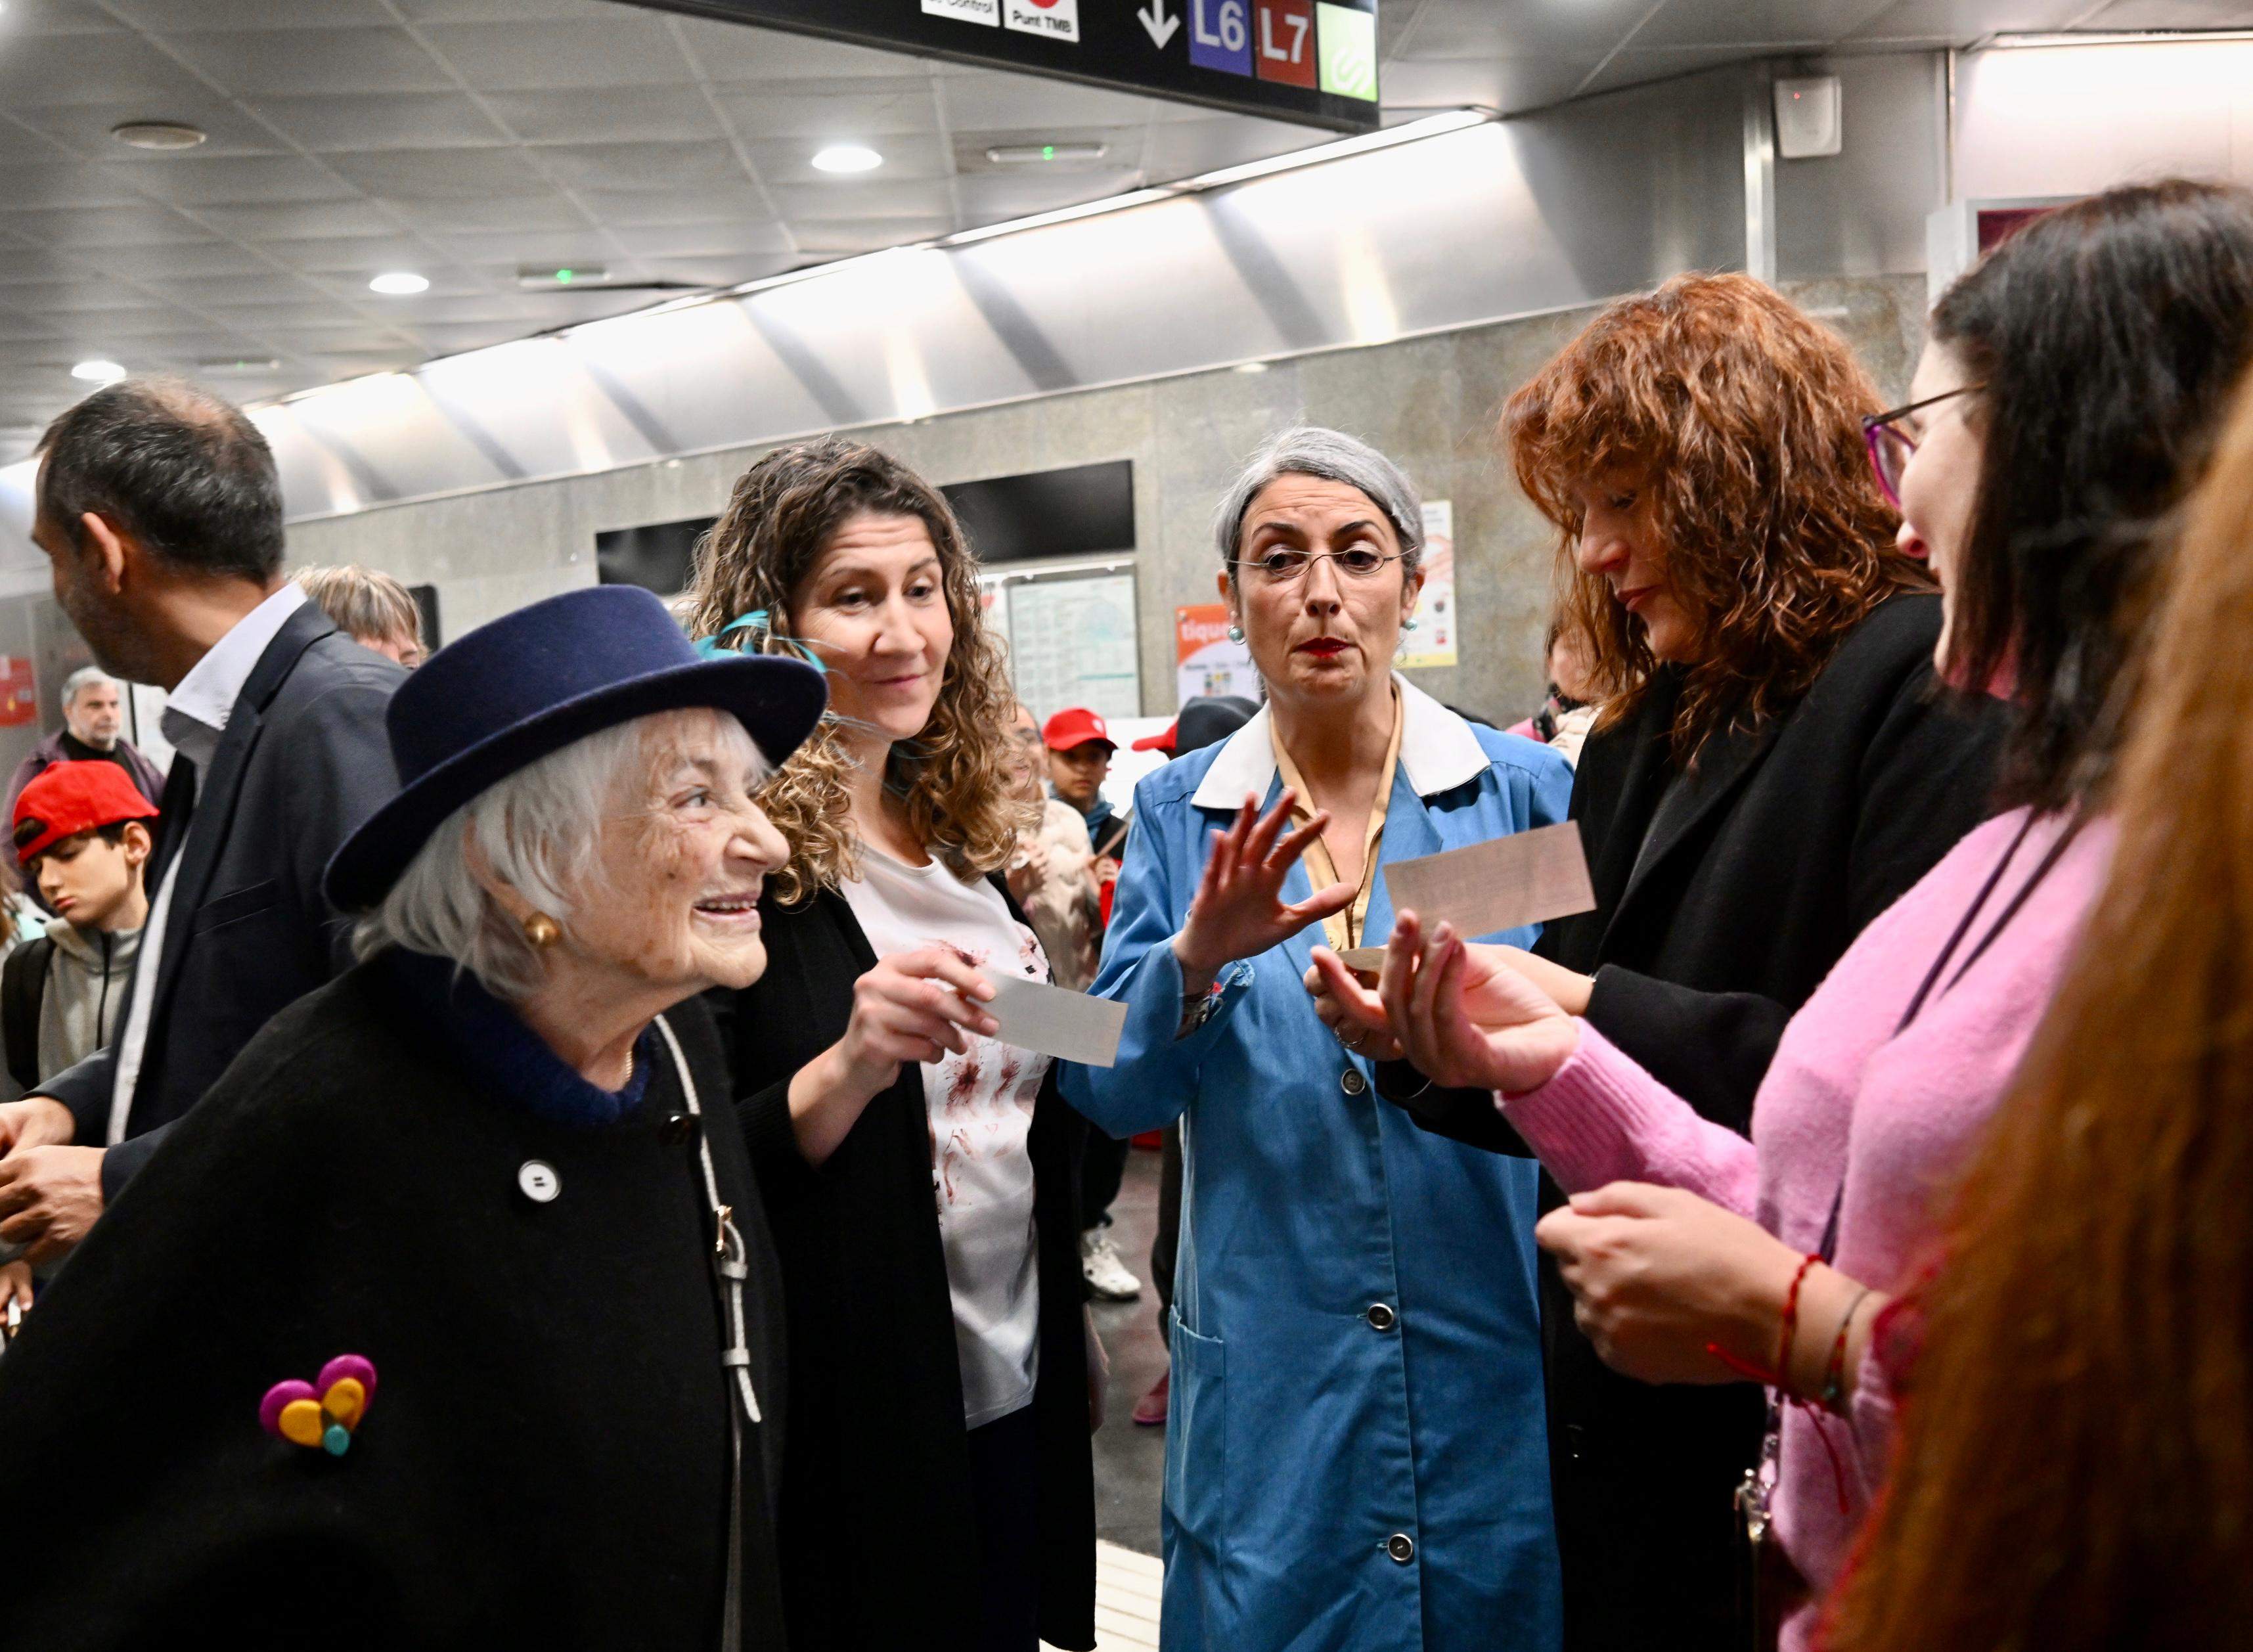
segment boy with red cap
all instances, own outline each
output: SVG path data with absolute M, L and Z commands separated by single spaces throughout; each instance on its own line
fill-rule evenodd
M 153 845 L 149 823 L 158 812 L 116 764 L 99 761 L 71 761 L 51 765 L 26 785 L 15 805 L 11 838 L 27 875 L 54 917 L 42 936 L 13 951 L 0 969 L 0 1043 L 4 1043 L 9 1095 L 15 1096 L 83 1058 L 108 1042 L 149 910 L 143 874 Z

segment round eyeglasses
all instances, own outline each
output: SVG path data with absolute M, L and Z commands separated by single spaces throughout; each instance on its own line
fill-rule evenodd
M 1913 413 L 1985 388 L 1984 385 L 1971 385 L 1936 394 L 1890 411 L 1864 418 L 1862 423 L 1871 463 L 1882 493 L 1896 510 L 1901 509 L 1900 483 L 1910 458 L 1917 450 L 1917 441 L 1898 425 L 1898 422 Z

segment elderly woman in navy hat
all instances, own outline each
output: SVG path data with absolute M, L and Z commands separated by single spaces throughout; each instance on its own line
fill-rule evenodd
M 825 693 L 813 668 L 772 657 L 701 658 L 646 592 L 604 587 L 540 603 L 460 639 L 399 690 L 388 721 L 403 791 L 338 853 L 327 881 L 340 910 L 361 910 L 359 966 L 279 1015 L 255 1039 L 74 1258 L 0 1364 L 0 1502 L 37 1534 L 38 1560 L 7 1573 L 9 1638 L 45 1648 L 146 1645 L 192 1625 L 224 1628 L 233 1645 L 779 1647 L 771 1513 L 782 1375 L 776 1268 L 715 1038 L 693 995 L 752 983 L 766 964 L 756 903 L 787 849 L 752 796 L 814 725 Z

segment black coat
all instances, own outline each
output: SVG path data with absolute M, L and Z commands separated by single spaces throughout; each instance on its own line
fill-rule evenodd
M 397 791 L 384 715 L 390 697 L 406 674 L 394 664 L 352 642 L 310 602 L 291 614 L 262 652 L 236 701 L 206 776 L 181 755 L 169 776 L 147 880 L 152 901 L 176 857 L 179 862 L 159 959 L 142 952 L 113 1025 L 123 1029 L 138 993 L 157 993 L 124 1142 L 108 1151 L 101 1172 L 109 1202 L 259 1029 L 280 1010 L 351 965 L 348 927 L 320 891 L 325 863 L 345 839 Z M 73 1112 L 79 1144 L 105 1142 L 115 1074 L 115 1041 L 38 1086 Z
M 795 909 L 762 903 L 769 965 L 757 985 L 729 997 L 729 1042 L 743 1126 L 780 1251 L 789 1319 L 792 1388 L 782 1512 L 784 1584 L 792 1652 L 891 1652 L 896 1648 L 971 1649 L 975 1645 L 977 1560 L 966 1431 L 952 1303 L 934 1196 L 930 1125 L 920 1067 L 911 1064 L 869 1105 L 825 1165 L 813 1169 L 797 1150 L 786 1089 L 799 1068 L 844 1035 L 855 981 L 878 961 L 844 897 L 827 891 Z M 1040 1302 L 1036 1423 L 1038 1436 L 1042 1638 L 1057 1648 L 1093 1645 L 1094 1507 L 1071 1112 L 1057 1094 L 1053 1063 L 1037 1098 L 1030 1132 Z
M 1995 765 L 2005 720 L 1998 704 L 1966 705 L 1938 689 L 1930 661 L 1940 628 L 1939 598 L 1918 595 L 1888 600 L 1855 630 L 1799 703 L 1759 728 L 1715 737 L 1672 796 L 1670 733 L 1681 679 L 1664 671 L 1630 721 L 1591 736 L 1580 755 L 1572 805 L 1588 851 L 1596 910 L 1549 924 L 1535 951 L 1595 979 L 1587 1020 L 1705 1117 L 1748 1134 L 1753 1100 L 1784 1027 L 1856 936 L 1993 810 Z M 1566 1644 L 1570 1652 L 1735 1652 L 1750 1641 L 1738 1614 L 1733 1488 L 1758 1452 L 1763 1398 L 1754 1387 L 1649 1386 L 1610 1371 L 1574 1324 L 1571 1294 L 1545 1253 L 1540 1262 L 1552 1470 L 1566 1593 Z M 1427 1126 L 1500 1151 L 1526 1152 L 1483 1092 L 1426 1092 L 1408 1105 Z M 1393 1063 L 1380 1070 L 1380 1091 L 1404 1097 L 1422 1082 Z M 1564 1197 L 1545 1175 L 1544 1209 Z
M 10 1572 L 0 1644 L 48 1652 L 171 1646 L 204 1636 L 236 1647 L 706 1649 L 718 1645 L 729 1486 L 729 1383 L 711 1257 L 713 1225 L 696 1151 L 660 1127 L 680 1104 L 670 1058 L 645 1042 L 649 1091 L 622 1124 L 577 1128 L 547 1121 L 472 1075 L 379 958 L 284 1011 L 251 1043 L 80 1246 L 0 1363 L 0 1500 L 38 1558 Z M 694 1002 L 672 1012 L 704 1104 L 720 1185 L 749 1248 L 751 1371 L 771 1426 L 745 1431 L 743 1647 L 782 1647 L 766 1445 L 784 1399 L 777 1274 L 708 1018 Z M 349 1451 L 336 1458 L 268 1436 L 257 1416 L 266 1389 L 349 1351 L 375 1363 L 377 1392 Z M 536 1158 L 555 1168 L 561 1190 L 543 1204 L 520 1191 L 520 1167 Z

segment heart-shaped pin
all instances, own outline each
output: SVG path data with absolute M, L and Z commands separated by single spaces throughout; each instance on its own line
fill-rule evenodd
M 315 1384 L 290 1378 L 272 1386 L 261 1402 L 260 1422 L 266 1432 L 302 1446 L 322 1449 L 335 1456 L 343 1455 L 373 1398 L 378 1382 L 373 1363 L 359 1355 L 341 1355 L 324 1364 Z

